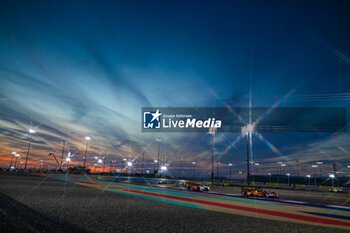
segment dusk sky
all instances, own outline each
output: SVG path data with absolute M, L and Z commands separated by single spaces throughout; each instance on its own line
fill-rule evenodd
M 182 166 L 190 166 L 192 161 L 197 161 L 198 175 L 207 176 L 211 168 L 211 136 L 205 133 L 141 133 L 141 107 L 249 107 L 249 91 L 253 107 L 350 107 L 350 4 L 345 1 L 299 1 L 299 3 L 282 1 L 162 1 L 73 1 L 0 1 L 0 155 L 4 166 L 9 166 L 12 151 L 20 152 L 22 161 L 27 151 L 30 127 L 36 129 L 29 159 L 30 166 L 38 166 L 40 159 L 53 168 L 55 160 L 47 155 L 51 152 L 60 155 L 63 141 L 69 141 L 67 151 L 74 155 L 73 163 L 80 164 L 85 151 L 85 136 L 91 136 L 87 163 L 93 164 L 93 157 L 108 153 L 108 160 L 135 159 L 139 163 L 144 150 L 147 163 L 157 158 L 157 138 L 162 138 L 161 153 L 167 156 L 167 161 L 177 168 L 182 157 Z M 277 173 L 279 168 L 277 162 L 286 162 L 288 171 L 293 173 L 296 159 L 304 173 L 313 172 L 311 165 L 318 161 L 324 161 L 323 170 L 331 172 L 333 162 L 342 172 L 349 172 L 350 158 L 350 138 L 348 133 L 271 133 L 262 133 L 265 139 L 253 138 L 253 160 L 260 163 L 259 171 Z M 218 133 L 215 137 L 215 159 L 222 167 L 232 162 L 234 172 L 245 171 L 246 145 L 243 140 L 234 147 L 229 146 L 241 133 Z M 222 175 L 227 174 L 227 169 L 222 169 Z

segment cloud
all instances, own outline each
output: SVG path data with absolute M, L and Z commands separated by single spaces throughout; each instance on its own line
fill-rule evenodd
M 350 144 L 349 146 L 350 135 L 346 133 L 340 133 L 333 136 L 327 137 L 305 145 L 293 145 L 292 152 L 285 155 L 286 160 L 287 164 L 289 160 L 292 165 L 293 165 L 297 159 L 302 166 L 307 167 L 314 163 L 318 161 L 322 161 L 325 163 L 332 164 L 335 162 L 342 164 L 343 167 L 346 167 L 348 162 L 350 158 Z M 282 160 L 280 157 L 275 157 L 273 158 L 269 158 L 264 161 L 267 163 L 275 163 Z

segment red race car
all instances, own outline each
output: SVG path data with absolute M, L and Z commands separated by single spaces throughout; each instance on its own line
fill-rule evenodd
M 265 196 L 264 195 L 264 194 L 263 190 L 255 188 L 247 187 L 245 187 L 241 189 L 241 194 L 245 196 L 261 197 Z
M 241 194 L 245 196 L 258 197 L 274 198 L 278 198 L 278 195 L 274 192 L 265 191 L 261 189 L 250 187 L 242 187 L 241 192 Z
M 191 190 L 192 191 L 210 191 L 210 188 L 209 187 L 202 184 L 194 183 L 191 183 L 187 184 L 187 189 Z

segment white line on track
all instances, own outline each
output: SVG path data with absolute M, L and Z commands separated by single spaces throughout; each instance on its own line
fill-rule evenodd
M 306 203 L 304 202 L 298 201 L 288 200 L 281 200 L 283 201 L 295 203 Z
M 345 206 L 331 205 L 326 205 L 330 207 L 342 208 L 346 209 L 350 209 L 350 207 Z

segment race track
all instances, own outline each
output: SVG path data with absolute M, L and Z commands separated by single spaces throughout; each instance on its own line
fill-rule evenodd
M 302 232 L 341 233 L 349 231 L 350 218 L 350 210 L 345 207 L 322 206 L 308 203 L 299 203 L 291 201 L 244 198 L 239 195 L 212 193 L 203 193 L 193 192 L 177 188 L 162 187 L 146 184 L 142 185 L 127 181 L 121 182 L 110 182 L 98 180 L 95 176 L 35 175 L 16 175 L 0 174 L 0 204 L 1 208 L 0 217 L 0 232 L 143 232 L 165 232 L 169 233 L 190 232 L 237 232 L 241 233 L 266 232 L 272 233 L 291 232 Z
M 83 185 L 112 192 L 139 197 L 174 204 L 213 211 L 273 220 L 316 225 L 339 228 L 350 230 L 350 208 L 346 207 L 337 207 L 317 205 L 289 201 L 244 197 L 236 195 L 214 193 L 194 192 L 185 190 L 164 188 L 131 184 L 126 184 L 102 181 L 84 176 L 74 176 L 70 177 L 56 176 L 57 179 L 73 182 Z

